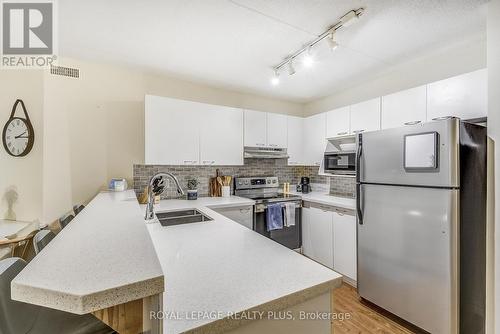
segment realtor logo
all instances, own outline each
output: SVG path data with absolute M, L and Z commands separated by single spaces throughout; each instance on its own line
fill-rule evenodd
M 51 1 L 16 2 L 17 1 L 2 1 L 2 66 L 7 67 L 42 67 L 50 65 L 55 58 L 54 53 L 54 3 Z

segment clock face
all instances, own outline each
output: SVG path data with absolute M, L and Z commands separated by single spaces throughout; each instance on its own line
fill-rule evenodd
M 3 143 L 5 148 L 10 155 L 17 156 L 23 156 L 27 154 L 31 150 L 33 143 L 33 129 L 31 125 L 27 123 L 25 119 L 14 117 L 9 120 L 6 124 L 3 131 Z

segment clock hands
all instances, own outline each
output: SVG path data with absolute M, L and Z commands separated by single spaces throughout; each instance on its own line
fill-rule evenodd
M 28 138 L 28 136 L 24 136 L 26 133 L 26 131 L 25 131 L 19 135 L 14 137 L 15 139 L 22 138 Z

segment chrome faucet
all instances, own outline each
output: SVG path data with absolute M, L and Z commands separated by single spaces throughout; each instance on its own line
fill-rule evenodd
M 178 179 L 173 174 L 169 173 L 160 172 L 152 176 L 149 183 L 148 200 L 145 217 L 146 221 L 154 218 L 154 198 L 159 195 L 163 192 L 166 186 L 166 181 L 165 177 L 169 177 L 174 181 L 177 188 L 178 195 L 184 195 L 184 192 L 179 183 Z

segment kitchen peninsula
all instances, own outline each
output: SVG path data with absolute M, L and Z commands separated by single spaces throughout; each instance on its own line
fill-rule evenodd
M 251 204 L 251 200 L 237 197 L 225 198 L 201 198 L 196 201 L 172 200 L 161 201 L 155 208 L 156 213 L 189 208 L 197 210 L 210 217 L 212 221 L 164 227 L 156 220 L 146 223 L 143 218 L 144 208 L 139 205 L 133 191 L 100 193 L 12 282 L 12 299 L 78 314 L 93 313 L 111 326 L 104 310 L 142 300 L 142 308 L 151 316 L 143 318 L 140 327 L 159 333 L 210 333 L 231 332 L 240 333 L 285 331 L 291 333 L 310 331 L 317 333 L 330 333 L 330 320 L 304 320 L 283 318 L 303 312 L 331 312 L 330 292 L 341 284 L 343 276 L 242 226 L 210 209 Z

